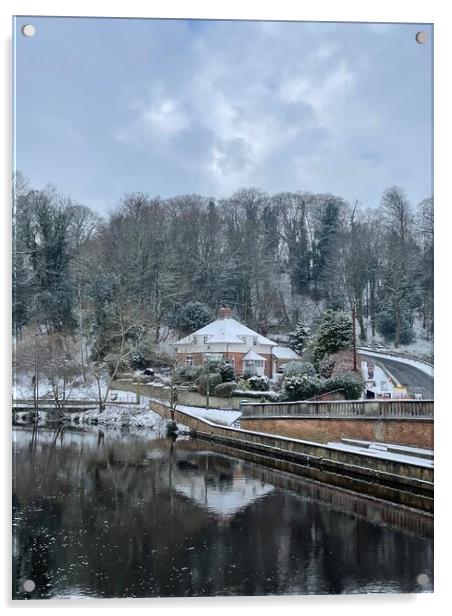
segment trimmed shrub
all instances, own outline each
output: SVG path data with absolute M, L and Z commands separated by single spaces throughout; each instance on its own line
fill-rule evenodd
M 202 395 L 206 395 L 207 391 L 208 376 L 209 378 L 209 386 L 210 394 L 213 394 L 214 390 L 216 386 L 222 383 L 221 375 L 218 373 L 210 373 L 209 375 L 202 373 L 198 379 L 198 385 L 199 391 Z
M 268 391 L 269 389 L 268 377 L 264 375 L 260 376 L 255 375 L 249 378 L 248 381 L 251 390 L 256 391 Z
M 214 391 L 214 395 L 221 397 L 231 397 L 234 390 L 238 387 L 236 382 L 229 381 L 225 382 L 219 384 L 215 386 Z
M 316 376 L 316 372 L 314 366 L 309 362 L 296 361 L 292 361 L 287 363 L 284 369 L 284 380 L 290 377 Z

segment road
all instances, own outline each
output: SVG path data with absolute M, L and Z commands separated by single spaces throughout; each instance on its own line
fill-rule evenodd
M 415 367 L 401 362 L 395 359 L 390 359 L 373 356 L 368 356 L 375 364 L 389 371 L 401 385 L 405 386 L 409 394 L 422 393 L 424 399 L 433 399 L 434 395 L 434 381 L 432 377 Z M 366 356 L 366 352 L 360 351 L 360 355 Z

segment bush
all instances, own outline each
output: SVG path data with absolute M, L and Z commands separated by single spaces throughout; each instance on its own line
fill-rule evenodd
M 232 382 L 236 380 L 236 376 L 235 373 L 234 368 L 231 362 L 227 360 L 222 360 L 218 366 L 218 370 L 222 378 L 223 383 Z
M 214 395 L 221 397 L 231 397 L 234 390 L 238 387 L 236 382 L 229 381 L 225 382 L 219 384 L 215 386 L 214 391 Z
M 130 367 L 135 370 L 141 370 L 147 367 L 151 364 L 155 354 L 155 342 L 151 335 L 145 335 L 130 343 Z
M 246 379 L 244 378 L 239 381 L 237 389 L 242 390 L 250 390 L 251 388 L 249 381 Z
M 322 381 L 318 377 L 305 375 L 301 377 L 297 376 L 291 376 L 286 379 L 284 377 L 283 399 L 291 401 L 306 400 L 315 396 L 322 392 Z
M 188 383 L 193 383 L 199 377 L 202 372 L 203 368 L 202 366 L 192 366 L 189 365 L 176 368 L 174 375 L 174 379 L 175 383 L 179 384 Z
M 363 392 L 364 384 L 362 377 L 358 374 L 353 372 L 348 372 L 330 378 L 325 381 L 323 393 L 340 389 L 344 389 L 346 400 L 355 400 L 360 398 Z
M 316 376 L 316 372 L 314 366 L 309 362 L 296 361 L 292 361 L 287 363 L 284 369 L 284 379 L 291 377 Z
M 329 378 L 332 376 L 335 363 L 333 357 L 329 356 L 325 356 L 321 361 L 319 364 L 319 373 L 321 377 L 325 378 Z
M 222 383 L 221 375 L 218 373 L 210 373 L 209 375 L 202 373 L 198 379 L 198 385 L 199 391 L 202 395 L 206 395 L 207 391 L 207 384 L 209 379 L 209 386 L 210 394 L 212 394 L 216 386 Z
M 250 377 L 248 380 L 251 390 L 256 391 L 268 391 L 269 389 L 268 377 L 264 375 L 265 376 L 258 376 L 257 375 Z

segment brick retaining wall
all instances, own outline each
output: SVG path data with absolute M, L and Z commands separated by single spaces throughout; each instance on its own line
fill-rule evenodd
M 247 430 L 283 435 L 292 438 L 312 440 L 321 443 L 326 443 L 330 441 L 338 441 L 342 438 L 352 438 L 362 440 L 379 441 L 423 448 L 433 449 L 434 441 L 434 427 L 432 419 L 410 418 L 376 418 L 356 417 L 352 418 L 316 417 L 299 418 L 298 417 L 267 417 L 241 418 L 241 427 Z

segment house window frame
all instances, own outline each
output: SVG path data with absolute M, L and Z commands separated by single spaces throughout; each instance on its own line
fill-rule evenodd
M 193 355 L 189 354 L 190 355 L 186 355 L 185 360 L 186 365 L 188 366 L 192 366 L 193 364 Z

